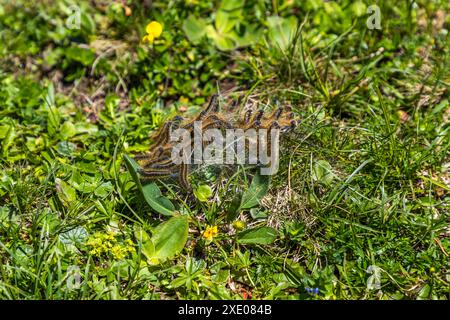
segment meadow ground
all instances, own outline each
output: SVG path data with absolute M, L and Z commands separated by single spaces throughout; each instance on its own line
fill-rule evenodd
M 449 299 L 450 208 L 450 141 L 448 1 L 236 1 L 140 1 L 0 0 L 0 299 Z M 300 123 L 294 131 L 281 137 L 280 171 L 269 179 L 241 167 L 230 175 L 216 167 L 207 167 L 189 177 L 195 197 L 185 197 L 176 181 L 140 182 L 133 156 L 149 150 L 150 136 L 170 117 L 195 113 L 216 92 L 226 98 L 241 97 L 242 102 L 270 108 L 289 104 Z

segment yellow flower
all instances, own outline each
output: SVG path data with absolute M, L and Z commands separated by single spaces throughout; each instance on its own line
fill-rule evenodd
M 212 227 L 208 227 L 203 233 L 203 237 L 209 241 L 213 241 L 212 240 L 218 233 L 218 227 L 216 226 L 210 226 Z
M 143 41 L 144 43 L 147 42 L 151 44 L 152 44 L 154 40 L 154 36 L 150 34 L 147 35 L 143 37 Z
M 161 24 L 160 23 L 156 21 L 151 21 L 146 27 L 146 29 L 147 35 L 142 38 L 143 42 L 149 42 L 151 45 L 154 41 L 154 39 L 160 37 L 161 34 L 163 29 Z
M 88 240 L 86 244 L 90 247 L 89 253 L 93 255 L 98 257 L 103 256 L 110 254 L 115 260 L 119 260 L 123 259 L 130 253 L 136 252 L 135 251 L 133 242 L 129 239 L 125 239 L 124 243 L 118 243 L 118 240 L 115 235 L 113 231 L 109 231 L 104 234 L 98 232 L 92 235 Z
M 179 99 L 180 102 L 184 104 L 188 103 L 189 101 L 189 99 L 183 96 L 182 95 Z
M 235 229 L 239 231 L 243 230 L 246 226 L 246 223 L 244 221 L 240 220 L 236 220 L 233 224 L 234 229 Z
M 155 35 L 153 36 L 156 37 L 156 38 L 160 36 L 162 32 L 162 25 L 159 23 L 155 21 L 151 21 L 146 27 L 146 32 L 149 34 Z

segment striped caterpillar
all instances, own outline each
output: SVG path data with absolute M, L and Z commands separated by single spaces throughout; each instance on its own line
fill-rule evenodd
M 175 130 L 182 129 L 188 134 L 190 138 L 189 143 L 193 144 L 195 140 L 195 132 L 199 129 L 203 132 L 210 129 L 217 129 L 224 132 L 228 129 L 241 129 L 245 131 L 251 129 L 265 129 L 269 136 L 266 141 L 269 151 L 271 144 L 270 137 L 273 129 L 278 129 L 280 133 L 287 132 L 293 129 L 297 126 L 297 122 L 294 118 L 294 114 L 290 107 L 279 107 L 271 112 L 267 112 L 262 109 L 248 108 L 241 112 L 235 111 L 237 103 L 235 100 L 229 107 L 220 110 L 219 99 L 219 95 L 213 95 L 205 109 L 201 111 L 198 115 L 190 119 L 186 119 L 180 116 L 176 116 L 165 123 L 155 134 L 150 137 L 152 141 L 149 152 L 139 155 L 135 157 L 140 166 L 139 172 L 144 180 L 150 180 L 170 178 L 177 178 L 181 187 L 190 192 L 192 188 L 189 182 L 188 177 L 193 165 L 192 155 L 189 155 L 189 160 L 179 163 L 173 162 L 173 152 L 176 144 L 171 137 Z M 245 143 L 244 148 L 249 148 L 250 143 Z M 202 140 L 203 147 L 206 141 Z

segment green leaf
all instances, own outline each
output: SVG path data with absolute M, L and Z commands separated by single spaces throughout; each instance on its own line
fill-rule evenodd
M 197 199 L 202 202 L 206 202 L 212 195 L 212 189 L 207 185 L 201 185 L 196 189 L 194 190 L 194 194 Z
M 362 16 L 367 13 L 366 12 L 367 7 L 366 6 L 363 1 L 356 1 L 351 5 L 351 9 L 355 16 L 356 15 L 358 17 Z
M 155 248 L 153 243 L 149 235 L 140 227 L 139 227 L 135 229 L 134 233 L 135 237 L 140 245 L 140 249 L 141 251 L 147 259 L 149 259 L 153 256 L 155 252 Z
M 226 1 L 222 1 L 219 9 L 216 13 L 215 26 L 219 34 L 224 35 L 232 31 L 237 23 L 239 22 L 242 13 L 242 9 L 244 5 L 244 1 L 240 0 L 228 0 Z
M 0 138 L 3 139 L 2 144 L 1 142 L 0 146 L 2 153 L 2 154 L 6 159 L 6 156 L 8 152 L 9 147 L 12 145 L 16 137 L 16 131 L 14 127 L 15 126 L 7 126 L 3 137 Z
M 253 208 L 251 209 L 250 210 L 250 214 L 252 218 L 256 220 L 259 219 L 266 219 L 268 215 L 267 212 L 263 211 L 258 208 Z
M 59 234 L 59 237 L 60 241 L 66 245 L 75 245 L 83 243 L 88 237 L 88 233 L 86 229 L 81 226 L 79 226 Z
M 87 33 L 90 34 L 94 34 L 96 29 L 96 23 L 89 13 L 83 12 L 81 14 L 81 27 L 86 30 Z
M 269 244 L 275 241 L 278 234 L 276 230 L 270 227 L 261 227 L 257 228 L 251 229 L 238 233 L 237 238 L 238 243 L 245 244 Z
M 106 96 L 104 104 L 108 113 L 112 120 L 113 119 L 115 118 L 115 111 L 118 107 L 120 103 L 120 98 L 118 95 L 114 94 L 110 94 Z
M 56 188 L 58 196 L 65 206 L 69 206 L 71 203 L 75 201 L 77 196 L 76 194 L 76 190 L 64 181 L 56 177 L 55 182 Z
M 151 208 L 157 212 L 164 215 L 169 216 L 173 216 L 175 208 L 171 201 L 163 196 L 162 195 L 160 190 L 157 185 L 153 183 L 142 186 L 137 171 L 139 167 L 135 160 L 128 156 L 129 155 L 124 154 L 123 157 L 128 170 L 130 173 L 134 182 L 135 182 L 138 187 L 139 191 L 143 194 L 144 198 Z
M 213 41 L 215 45 L 219 50 L 226 51 L 234 49 L 236 47 L 236 43 L 230 35 L 224 35 L 217 32 L 212 26 L 207 26 L 206 31 L 207 37 Z
M 149 249 L 147 253 L 143 251 L 144 254 L 150 264 L 158 264 L 173 257 L 183 249 L 187 240 L 188 232 L 188 219 L 187 215 L 182 215 L 180 216 L 175 216 L 157 226 L 152 233 L 152 237 L 150 240 L 154 247 L 153 253 L 151 253 L 151 245 L 149 245 Z M 148 243 L 147 239 L 146 243 Z
M 249 46 L 255 44 L 259 42 L 261 37 L 262 37 L 263 31 L 263 30 L 258 28 L 260 27 L 256 25 L 248 25 L 244 34 L 240 36 L 234 35 L 233 33 L 233 38 L 236 43 L 237 46 L 242 47 Z
M 46 103 L 47 107 L 51 107 L 55 105 L 55 96 L 54 87 L 53 83 L 48 84 L 47 93 L 44 99 Z
M 332 182 L 334 178 L 334 173 L 332 172 L 332 168 L 330 164 L 327 161 L 323 160 L 319 160 L 314 164 L 313 169 L 313 173 L 312 175 L 314 180 L 322 183 L 326 185 L 330 185 Z
M 0 128 L 0 139 L 4 139 L 7 135 L 9 133 L 10 129 L 11 126 L 7 124 L 5 125 L 1 125 Z
M 270 181 L 270 175 L 260 175 L 259 173 L 254 176 L 251 184 L 249 188 L 243 195 L 241 201 L 240 209 L 249 209 L 258 205 L 260 201 L 264 196 L 267 192 L 269 187 Z
M 286 18 L 281 17 L 277 16 L 272 16 L 267 19 L 269 27 L 269 33 L 268 31 L 269 38 L 271 42 L 278 46 L 282 51 L 285 51 L 293 40 L 298 24 L 297 19 L 293 16 Z
M 65 157 L 69 157 L 73 156 L 74 152 L 75 152 L 77 147 L 74 143 L 66 141 L 59 141 L 56 146 L 56 151 L 57 149 L 58 153 Z
M 127 168 L 132 177 L 133 180 L 140 190 L 142 191 L 142 186 L 137 172 L 139 168 L 139 166 L 134 159 L 125 154 L 123 154 L 123 158 L 125 162 Z
M 88 123 L 80 122 L 73 125 L 75 126 L 76 134 L 94 134 L 98 132 L 98 127 L 95 125 Z
M 157 212 L 164 215 L 170 216 L 174 214 L 175 207 L 167 198 L 163 197 L 159 188 L 156 184 L 152 183 L 146 185 L 142 187 L 142 191 L 145 199 L 149 206 Z
M 225 1 L 221 1 L 219 9 L 230 13 L 231 14 L 232 12 L 235 17 L 239 11 L 240 13 L 245 3 L 245 1 L 244 0 L 229 0 Z
M 425 284 L 419 292 L 418 295 L 417 299 L 420 300 L 429 300 L 430 298 L 430 296 L 431 288 L 429 284 Z
M 108 182 L 104 182 L 99 186 L 94 189 L 94 194 L 98 196 L 103 198 L 105 197 L 113 191 L 113 187 L 110 181 L 106 181 Z
M 186 19 L 184 20 L 183 25 L 183 30 L 190 41 L 195 44 L 198 44 L 203 36 L 205 35 L 206 31 L 206 23 L 204 19 L 198 18 L 192 15 L 191 15 Z
M 73 123 L 69 121 L 67 121 L 61 126 L 60 130 L 60 134 L 62 139 L 64 140 L 74 136 L 75 134 L 76 136 L 76 129 Z
M 233 197 L 233 198 L 227 208 L 226 207 L 227 219 L 228 221 L 232 221 L 236 219 L 240 211 L 240 206 L 242 195 L 240 192 L 237 192 Z
M 94 62 L 95 58 L 95 53 L 90 49 L 85 49 L 80 47 L 74 46 L 66 49 L 65 53 L 67 58 L 78 62 L 85 66 L 89 66 Z
M 235 26 L 236 22 L 227 12 L 220 10 L 216 13 L 215 26 L 219 34 L 225 34 L 233 30 L 234 26 Z
M 54 87 L 52 83 L 50 83 L 48 87 L 46 96 L 44 98 L 47 108 L 47 130 L 50 135 L 54 135 L 54 134 L 58 133 L 59 128 L 61 119 L 61 116 L 59 111 L 55 105 L 55 96 Z

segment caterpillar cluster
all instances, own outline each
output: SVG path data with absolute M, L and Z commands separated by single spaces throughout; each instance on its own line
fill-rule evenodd
M 280 107 L 269 113 L 262 109 L 248 108 L 243 110 L 243 112 L 239 112 L 235 109 L 239 101 L 234 101 L 227 107 L 220 111 L 219 99 L 218 95 L 213 95 L 205 109 L 201 111 L 198 115 L 190 119 L 186 119 L 180 116 L 176 116 L 162 126 L 151 138 L 152 142 L 149 152 L 139 155 L 135 157 L 140 166 L 139 172 L 144 180 L 150 180 L 170 178 L 178 178 L 179 184 L 189 193 L 192 189 L 187 177 L 191 171 L 193 162 L 176 164 L 172 160 L 171 156 L 174 145 L 170 138 L 171 132 L 180 128 L 188 130 L 191 135 L 191 141 L 194 141 L 194 123 L 201 123 L 201 130 L 216 129 L 222 130 L 227 129 L 266 129 L 270 137 L 270 131 L 275 128 L 280 130 L 280 132 L 286 132 L 293 129 L 297 126 L 297 122 L 294 118 L 294 114 L 290 107 Z

